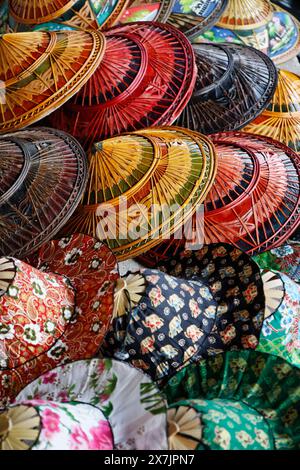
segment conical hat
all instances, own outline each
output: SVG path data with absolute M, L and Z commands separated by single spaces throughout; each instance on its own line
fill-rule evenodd
M 59 367 L 48 373 L 43 375 L 23 389 L 17 398 L 16 403 L 20 403 L 37 398 L 63 403 L 80 401 L 78 402 L 90 403 L 101 409 L 111 423 L 116 449 L 123 450 L 167 450 L 166 423 L 166 402 L 163 395 L 147 375 L 123 362 L 105 358 L 78 361 Z
M 113 450 L 113 434 L 109 423 L 100 409 L 88 403 L 63 403 L 65 404 L 42 400 L 31 400 L 10 407 L 0 413 L 0 450 L 98 450 Z
M 109 52 L 87 86 L 48 118 L 52 126 L 69 132 L 88 148 L 95 142 L 117 135 L 148 127 L 171 124 L 181 113 L 191 96 L 196 77 L 196 71 L 192 46 L 184 35 L 175 28 L 169 25 L 147 22 L 139 22 L 113 28 L 106 33 L 108 40 L 120 36 L 138 44 L 140 50 L 132 57 L 132 46 L 125 47 L 123 38 L 123 45 L 117 49 L 114 59 L 118 59 L 114 70 L 109 69 L 111 60 Z M 129 82 L 124 69 L 128 62 L 132 63 L 133 73 L 129 77 Z M 116 80 L 110 76 L 117 71 L 119 77 L 118 88 L 112 88 Z M 104 82 L 111 91 L 101 98 Z
M 119 259 L 126 259 L 139 254 L 159 243 L 162 238 L 175 231 L 196 209 L 198 203 L 202 201 L 212 184 L 216 170 L 216 163 L 214 150 L 209 140 L 200 134 L 197 141 L 182 131 L 151 129 L 137 132 L 137 142 L 141 141 L 141 135 L 156 141 L 156 147 L 160 150 L 153 156 L 152 170 L 144 168 L 144 174 L 136 171 L 139 164 L 142 147 L 137 154 L 131 154 L 129 174 L 123 173 L 128 180 L 130 172 L 135 173 L 129 185 L 120 179 L 120 169 L 115 163 L 117 157 L 124 166 L 124 154 L 123 137 L 110 139 L 106 148 L 106 141 L 95 147 L 90 156 L 91 168 L 90 179 L 84 201 L 96 201 L 92 204 L 80 205 L 62 232 L 68 234 L 77 231 L 95 235 L 105 240 Z M 109 194 L 117 190 L 118 196 L 103 203 L 103 191 L 106 187 Z M 107 164 L 102 178 L 98 171 L 99 167 Z M 115 148 L 114 153 L 105 155 L 105 148 L 111 149 Z M 108 188 L 118 180 L 119 188 Z M 119 141 L 121 145 L 118 156 L 117 145 Z M 105 164 L 96 164 L 99 158 Z M 137 177 L 140 181 L 135 184 Z M 123 188 L 121 194 L 120 189 L 123 184 Z
M 66 101 L 88 80 L 99 64 L 104 53 L 105 45 L 105 37 L 99 32 L 64 31 L 59 33 L 51 32 L 17 33 L 5 34 L 0 37 L 0 115 L 0 133 L 10 132 L 25 127 L 47 115 Z
M 120 23 L 124 24 L 137 21 L 155 21 L 163 23 L 167 20 L 172 10 L 174 0 L 133 0 L 130 4 L 125 10 L 120 18 Z
M 299 416 L 300 396 L 300 370 L 278 357 L 255 351 L 233 351 L 204 360 L 197 364 L 192 364 L 181 370 L 172 378 L 163 390 L 167 397 L 169 405 L 192 407 L 200 414 L 202 429 L 198 450 L 245 450 L 249 449 L 264 450 L 269 449 L 284 450 L 299 449 L 300 435 L 300 420 Z
M 198 70 L 196 85 L 191 99 L 176 123 L 181 126 L 208 134 L 220 131 L 240 129 L 245 123 L 250 121 L 260 114 L 270 101 L 274 93 L 277 82 L 277 73 L 275 65 L 266 55 L 253 48 L 235 45 L 198 44 L 193 46 Z
M 0 150 L 1 154 L 0 165 L 0 254 L 25 258 L 29 254 L 37 250 L 39 246 L 54 236 L 66 222 L 75 209 L 84 191 L 87 180 L 87 163 L 85 153 L 78 143 L 70 136 L 62 132 L 47 128 L 33 128 L 0 137 Z
M 2 34 L 6 32 L 8 27 L 8 0 L 0 0 L 0 34 Z
M 216 146 L 219 157 L 219 166 L 215 182 L 210 193 L 205 201 L 205 239 L 207 243 L 225 241 L 235 245 L 250 254 L 254 254 L 268 250 L 286 241 L 299 224 L 300 197 L 299 186 L 299 158 L 297 154 L 287 147 L 266 137 L 236 132 L 232 133 L 214 134 L 212 139 Z
M 290 147 L 297 152 L 300 152 L 300 77 L 292 72 L 282 70 L 278 70 L 278 83 L 276 91 L 271 101 L 265 111 L 244 129 L 245 131 L 270 137 L 281 142 Z
M 182 2 L 179 0 L 175 0 L 169 17 L 167 21 L 170 24 L 174 25 L 187 35 L 191 40 L 198 35 L 215 24 L 223 13 L 229 0 L 203 0 L 199 2 L 193 0 L 189 0 Z
M 127 3 L 127 0 L 49 0 L 10 0 L 10 26 L 16 31 L 23 31 L 32 29 L 45 31 L 49 30 L 78 29 L 84 30 L 93 29 L 97 30 L 98 28 L 109 27 L 115 23 L 122 13 Z
M 219 43 L 226 42 L 248 45 L 260 50 L 268 55 L 275 63 L 280 64 L 294 57 L 299 53 L 300 49 L 299 21 L 289 13 L 274 5 L 268 0 L 229 0 L 228 6 L 219 21 L 214 27 L 193 39 L 197 42 L 210 41 Z

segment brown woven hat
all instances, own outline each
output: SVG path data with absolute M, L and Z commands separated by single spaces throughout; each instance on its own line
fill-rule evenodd
M 45 128 L 34 128 L 0 137 L 0 254 L 6 256 L 10 255 L 23 258 L 34 251 L 42 244 L 52 238 L 69 218 L 76 207 L 85 188 L 87 177 L 87 165 L 86 156 L 82 148 L 72 137 L 62 132 Z

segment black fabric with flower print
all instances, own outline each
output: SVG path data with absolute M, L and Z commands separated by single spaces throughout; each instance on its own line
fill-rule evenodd
M 183 251 L 176 256 L 157 265 L 159 269 L 171 275 L 192 280 L 200 280 L 209 286 L 218 304 L 216 324 L 214 330 L 206 340 L 205 349 L 201 354 L 196 354 L 192 359 L 196 361 L 205 356 L 204 351 L 208 356 L 225 350 L 254 349 L 258 343 L 264 317 L 265 301 L 263 283 L 258 265 L 246 254 L 235 247 L 226 244 L 205 245 L 202 249 L 193 251 Z
M 208 287 L 198 281 L 188 281 L 175 278 L 156 270 L 146 269 L 141 271 L 147 282 L 146 291 L 138 305 L 132 309 L 131 313 L 114 319 L 101 351 L 105 355 L 110 355 L 128 362 L 134 366 L 142 369 L 151 376 L 153 380 L 162 381 L 169 378 L 179 369 L 190 361 L 192 356 L 201 352 L 203 344 L 214 327 L 217 305 Z

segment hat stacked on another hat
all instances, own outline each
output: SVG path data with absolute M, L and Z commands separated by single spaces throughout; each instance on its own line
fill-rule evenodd
M 147 22 L 141 22 L 122 26 L 111 29 L 106 34 L 108 45 L 113 41 L 118 43 L 114 50 L 114 57 L 108 50 L 101 65 L 86 86 L 72 99 L 49 117 L 52 126 L 69 131 L 75 137 L 87 148 L 97 141 L 119 134 L 132 131 L 146 127 L 170 124 L 179 116 L 191 96 L 196 78 L 196 69 L 192 47 L 187 38 L 174 27 L 163 24 Z
M 30 264 L 8 257 L 0 258 L 0 337 L 1 341 L 0 360 L 0 406 L 4 405 L 15 397 L 23 387 L 41 374 L 50 370 L 63 362 L 92 357 L 97 353 L 110 322 L 113 310 L 113 299 L 115 283 L 118 278 L 116 259 L 106 246 L 91 237 L 77 234 L 71 237 L 45 243 L 34 256 Z
M 128 0 L 106 0 L 102 1 L 96 0 L 57 0 L 54 2 L 50 0 L 42 0 L 38 1 L 32 0 L 10 0 L 9 8 L 11 28 L 16 31 L 41 30 L 56 31 L 69 29 L 96 30 L 112 26 L 122 14 Z
M 166 425 L 166 403 L 163 395 L 147 375 L 123 362 L 109 359 L 90 359 L 92 360 L 79 361 L 58 367 L 51 372 L 41 376 L 23 389 L 16 399 L 16 404 L 21 404 L 25 401 L 38 399 L 54 401 L 64 405 L 70 402 L 81 402 L 91 404 L 100 409 L 109 420 L 111 425 L 116 449 L 123 450 L 135 449 L 140 450 L 164 450 L 168 449 Z
M 45 242 L 54 236 L 66 222 L 75 209 L 84 191 L 88 176 L 88 172 L 86 156 L 82 148 L 74 138 L 63 132 L 48 128 L 33 128 L 5 135 L 0 137 L 0 255 L 24 258 L 36 250 Z
M 209 139 L 202 135 L 192 136 L 182 128 L 162 130 L 153 128 L 118 137 L 95 144 L 89 155 L 90 165 L 90 176 L 83 200 L 63 230 L 66 235 L 78 231 L 98 237 L 106 241 L 120 261 L 143 253 L 177 230 L 196 210 L 207 194 L 214 180 L 216 169 L 216 158 L 214 149 Z
M 280 358 L 254 351 L 234 351 L 206 359 L 197 364 L 190 365 L 179 372 L 170 380 L 164 389 L 169 404 L 168 417 L 168 425 L 169 445 L 172 450 L 294 450 L 300 448 L 300 370 L 292 366 Z
M 66 403 L 62 404 L 49 401 L 37 400 L 22 402 L 22 404 L 12 406 L 4 411 L 0 412 L 0 450 L 111 450 L 114 448 L 113 437 L 109 422 L 105 417 L 101 410 L 87 403 Z
M 275 93 L 268 107 L 252 122 L 244 129 L 245 131 L 273 138 L 281 142 L 290 147 L 297 152 L 300 152 L 300 140 L 299 136 L 300 132 L 300 77 L 292 72 L 282 70 L 278 70 L 278 85 Z
M 196 84 L 192 97 L 176 123 L 191 130 L 195 130 L 207 134 L 223 131 L 240 129 L 260 114 L 268 104 L 274 93 L 277 82 L 277 73 L 275 65 L 266 55 L 250 47 L 235 45 L 198 44 L 193 46 L 198 70 Z
M 63 31 L 59 32 L 39 32 L 3 34 L 0 39 L 0 134 L 14 131 L 25 127 L 41 119 L 60 106 L 76 93 L 94 72 L 102 59 L 105 48 L 105 37 L 99 32 L 85 31 Z
M 115 293 L 115 308 L 114 319 L 102 347 L 103 355 L 109 354 L 129 362 L 136 367 L 143 368 L 155 381 L 164 382 L 191 360 L 196 362 L 205 357 L 215 355 L 227 350 L 255 348 L 258 344 L 265 306 L 264 288 L 259 268 L 249 256 L 231 245 L 206 245 L 202 250 L 183 252 L 158 266 L 160 270 L 143 269 L 139 272 L 126 276 L 118 281 Z
M 239 44 L 245 44 L 253 47 L 268 55 L 275 63 L 279 64 L 285 62 L 294 57 L 300 52 L 300 41 L 299 24 L 298 20 L 289 13 L 279 7 L 274 5 L 268 0 L 229 0 L 228 5 L 217 24 L 212 29 L 193 39 L 196 42 L 210 41 L 220 43 L 227 42 Z

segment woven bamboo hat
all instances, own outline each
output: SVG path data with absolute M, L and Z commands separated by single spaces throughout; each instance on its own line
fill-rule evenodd
M 176 123 L 181 126 L 207 134 L 227 130 L 234 130 L 239 129 L 259 115 L 268 104 L 274 94 L 277 82 L 277 73 L 275 65 L 267 56 L 259 51 L 249 47 L 234 45 L 199 44 L 194 46 L 197 67 L 198 71 L 196 85 L 191 99 Z
M 112 26 L 122 14 L 128 0 L 106 0 L 102 1 L 94 0 L 57 0 L 54 2 L 51 0 L 10 0 L 10 6 L 9 10 L 10 16 L 10 25 L 15 31 L 42 30 L 51 30 L 78 29 L 85 30 L 92 29 L 96 30 Z
M 76 231 L 95 235 L 105 240 L 119 259 L 126 259 L 139 254 L 159 243 L 162 238 L 173 232 L 196 210 L 197 204 L 203 200 L 213 182 L 216 170 L 216 159 L 213 146 L 208 139 L 200 135 L 195 140 L 183 130 L 149 129 L 131 135 L 112 138 L 95 145 L 89 155 L 90 165 L 90 177 L 83 201 L 63 230 L 66 234 Z
M 108 45 L 114 42 L 114 56 L 108 50 L 101 65 L 86 86 L 75 96 L 49 118 L 52 126 L 69 132 L 88 148 L 95 142 L 125 132 L 129 132 L 146 127 L 171 124 L 181 113 L 192 94 L 196 76 L 196 71 L 192 46 L 184 35 L 174 27 L 168 25 L 148 22 L 140 22 L 111 29 L 107 34 Z
M 123 24 L 139 21 L 155 21 L 163 23 L 166 22 L 173 8 L 174 0 L 146 0 L 142 1 L 138 0 L 132 0 L 129 4 L 125 10 L 120 18 L 120 23 Z
M 300 77 L 291 72 L 283 70 L 278 70 L 278 85 L 275 93 L 267 108 L 251 123 L 244 129 L 245 131 L 270 137 L 279 141 L 290 147 L 297 152 L 300 152 Z
M 86 155 L 80 145 L 70 136 L 62 132 L 47 128 L 33 128 L 0 137 L 0 240 L 0 254 L 6 256 L 10 255 L 22 258 L 35 251 L 42 244 L 54 236 L 66 222 L 75 209 L 84 191 L 88 176 Z
M 216 26 L 202 35 L 194 39 L 197 42 L 210 41 L 219 43 L 224 42 L 229 42 L 239 44 L 245 44 L 260 50 L 268 55 L 277 64 L 283 63 L 296 56 L 300 50 L 300 43 L 299 24 L 298 20 L 289 13 L 279 7 L 274 5 L 268 0 L 229 0 L 228 5 Z
M 100 409 L 88 403 L 76 402 L 60 404 L 62 403 L 42 400 L 29 400 L 10 407 L 0 413 L 0 450 L 82 450 L 113 450 L 114 446 L 112 431 L 108 420 Z
M 64 31 L 59 33 L 51 32 L 18 33 L 4 34 L 0 38 L 0 134 L 23 128 L 41 119 L 68 100 L 72 95 L 77 92 L 93 73 L 101 61 L 105 47 L 105 37 L 99 32 Z

